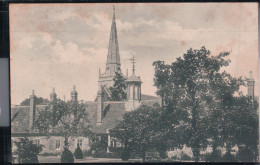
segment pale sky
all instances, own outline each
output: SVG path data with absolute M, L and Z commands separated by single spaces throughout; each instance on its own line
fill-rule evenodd
M 153 82 L 154 74 L 153 61 L 162 60 L 169 64 L 185 53 L 189 48 L 198 49 L 203 46 L 210 50 L 213 55 L 218 55 L 219 52 L 232 51 L 229 58 L 232 62 L 226 70 L 234 76 L 248 76 L 249 71 L 253 71 L 253 76 L 256 82 L 255 92 L 258 96 L 258 12 L 257 3 L 166 3 L 128 4 L 116 4 L 109 4 L 10 4 L 10 40 L 11 74 L 11 104 L 20 104 L 25 98 L 29 97 L 33 89 L 38 97 L 48 98 L 53 87 L 55 87 L 57 95 L 62 99 L 66 95 L 66 100 L 70 98 L 70 94 L 73 85 L 76 85 L 80 100 L 93 101 L 96 96 L 98 88 L 98 68 L 104 73 L 114 5 L 116 10 L 116 20 L 122 71 L 124 75 L 128 67 L 131 75 L 131 64 L 129 60 L 134 54 L 136 61 L 136 74 L 142 78 L 142 94 L 155 95 L 156 89 Z

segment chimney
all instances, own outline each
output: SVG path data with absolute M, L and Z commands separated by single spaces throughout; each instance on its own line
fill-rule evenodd
M 103 86 L 99 85 L 99 88 L 97 96 L 97 125 L 101 125 L 102 124 L 103 114 L 103 96 L 102 87 Z
M 34 90 L 32 90 L 32 95 L 30 97 L 30 101 L 29 116 L 29 131 L 31 132 L 33 129 L 33 125 L 35 120 L 36 108 L 36 101 L 35 103 L 36 99 L 36 96 L 34 94 Z
M 252 75 L 252 71 L 250 71 L 249 74 L 249 78 L 247 80 L 248 91 L 247 95 L 252 97 L 253 99 L 254 97 L 254 86 L 255 82 Z
M 53 86 L 52 91 L 52 93 L 50 95 L 50 102 L 54 102 L 52 101 L 56 100 L 57 96 L 55 92 L 55 88 Z
M 76 87 L 77 86 L 73 85 L 73 91 L 71 93 L 71 100 L 73 101 L 77 101 L 78 92 L 76 91 Z

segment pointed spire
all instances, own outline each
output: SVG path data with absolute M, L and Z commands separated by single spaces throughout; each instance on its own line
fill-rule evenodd
M 107 61 L 106 63 L 107 67 L 110 67 L 109 63 L 110 64 L 116 64 L 120 66 L 120 61 L 119 48 L 118 43 L 117 32 L 115 18 L 115 8 L 113 5 L 113 16 L 111 28 L 109 44 L 107 57 Z M 112 69 L 114 69 L 113 67 Z

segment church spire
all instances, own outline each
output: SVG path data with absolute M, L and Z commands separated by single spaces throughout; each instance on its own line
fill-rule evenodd
M 118 41 L 116 25 L 115 18 L 115 8 L 113 5 L 113 16 L 111 28 L 109 44 L 107 58 L 106 66 L 106 70 L 108 70 L 107 74 L 109 74 L 106 76 L 114 76 L 115 72 L 121 71 L 120 70 L 120 59 L 119 50 Z

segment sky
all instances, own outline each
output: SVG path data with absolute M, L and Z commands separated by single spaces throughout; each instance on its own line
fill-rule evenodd
M 249 71 L 253 71 L 253 76 L 256 83 L 255 94 L 258 90 L 259 79 L 258 71 L 258 3 L 148 3 L 144 4 L 140 3 L 130 4 L 131 3 L 115 4 L 111 3 L 93 4 L 10 4 L 10 40 L 11 104 L 19 104 L 35 90 L 35 96 L 48 98 L 54 86 L 57 94 L 61 99 L 69 99 L 74 84 L 78 92 L 79 100 L 94 101 L 98 88 L 98 73 L 99 67 L 104 73 L 114 6 L 115 10 L 122 73 L 126 73 L 127 68 L 131 74 L 131 63 L 129 59 L 134 55 L 136 60 L 136 74 L 142 78 L 142 94 L 156 95 L 156 88 L 153 81 L 154 75 L 153 61 L 160 60 L 170 64 L 183 55 L 189 48 L 198 49 L 204 46 L 211 51 L 211 55 L 217 55 L 221 52 L 230 51 L 231 64 L 224 70 L 236 77 L 248 77 Z M 241 89 L 246 95 L 246 88 Z

